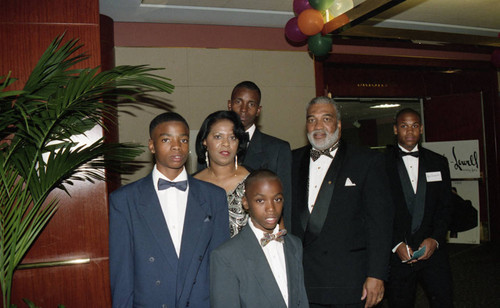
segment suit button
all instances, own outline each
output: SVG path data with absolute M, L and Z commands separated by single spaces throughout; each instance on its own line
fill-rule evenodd
M 167 308 L 167 305 L 166 304 L 162 304 L 162 308 Z
M 155 258 L 154 257 L 150 257 L 149 259 L 149 263 L 150 261 L 151 263 L 155 261 Z
M 154 283 L 158 286 L 162 283 L 160 282 L 162 281 L 158 280 Z
M 199 261 L 201 262 L 203 260 L 203 256 L 199 256 Z

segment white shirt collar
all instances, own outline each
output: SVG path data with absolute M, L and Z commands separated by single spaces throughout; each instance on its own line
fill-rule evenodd
M 407 153 L 412 152 L 416 152 L 420 149 L 418 149 L 418 144 L 416 145 L 415 146 L 411 151 L 408 151 L 408 150 L 404 148 L 398 143 L 399 148 L 404 152 L 408 152 Z
M 256 129 L 256 125 L 255 124 L 251 124 L 253 125 L 247 130 L 245 131 L 248 133 L 249 137 L 249 142 L 252 139 L 253 135 L 254 134 Z
M 183 169 L 179 175 L 173 180 L 168 179 L 168 178 L 159 171 L 156 164 L 155 163 L 152 174 L 153 178 L 153 182 L 155 186 L 156 189 L 159 178 L 164 179 L 168 181 L 175 182 L 177 182 L 187 180 L 188 176 L 187 177 L 187 172 L 185 167 L 183 167 Z

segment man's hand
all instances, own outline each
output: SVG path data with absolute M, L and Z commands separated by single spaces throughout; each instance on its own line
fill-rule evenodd
M 401 260 L 402 261 L 406 261 L 410 259 L 413 254 L 413 252 L 412 248 L 405 243 L 404 242 L 400 244 L 396 250 L 396 253 Z M 417 262 L 417 260 L 413 260 L 409 262 L 407 263 L 409 264 Z
M 361 299 L 362 300 L 366 299 L 365 308 L 372 307 L 376 305 L 382 301 L 384 294 L 384 284 L 383 280 L 371 277 L 367 277 L 367 278 L 363 286 L 363 293 Z
M 431 238 L 427 238 L 420 244 L 419 248 L 420 248 L 426 245 L 425 252 L 422 256 L 417 259 L 419 260 L 426 260 L 430 258 L 433 254 L 437 248 L 438 243 L 437 242 L 435 239 Z

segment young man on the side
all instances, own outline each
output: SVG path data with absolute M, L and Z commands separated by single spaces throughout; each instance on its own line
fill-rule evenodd
M 428 296 L 431 307 L 453 307 L 451 274 L 446 247 L 446 236 L 450 219 L 451 184 L 448 163 L 444 157 L 424 148 L 419 145 L 423 130 L 420 114 L 412 109 L 404 109 L 396 114 L 393 130 L 398 144 L 388 151 L 386 158 L 386 167 L 390 182 L 392 199 L 395 207 L 395 214 L 391 263 L 391 269 L 388 287 L 388 295 L 390 307 L 414 307 L 414 302 L 417 282 L 421 283 Z

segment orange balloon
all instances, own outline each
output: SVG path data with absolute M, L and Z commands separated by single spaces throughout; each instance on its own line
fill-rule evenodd
M 321 31 L 324 25 L 324 21 L 321 12 L 315 9 L 306 9 L 299 14 L 298 19 L 298 26 L 301 32 L 309 36 L 313 36 Z

